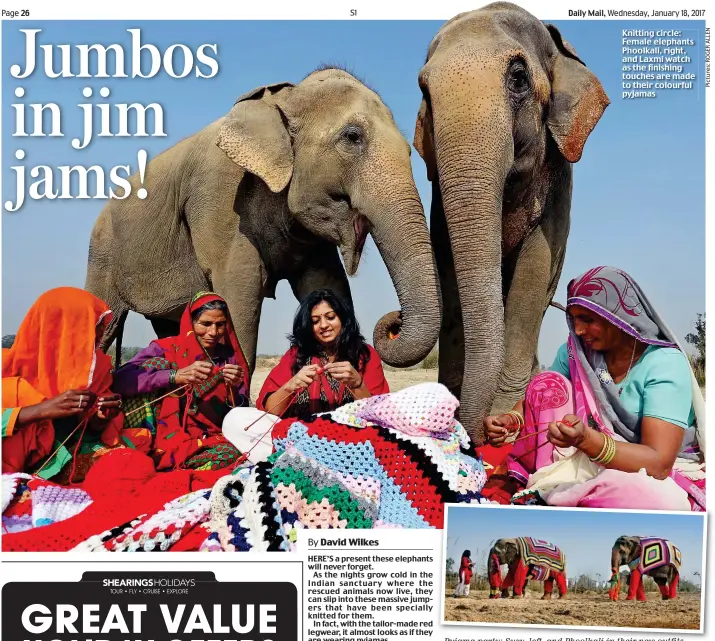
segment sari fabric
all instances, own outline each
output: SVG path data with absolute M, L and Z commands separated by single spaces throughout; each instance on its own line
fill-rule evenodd
M 354 400 L 352 393 L 345 385 L 325 375 L 321 375 L 307 388 L 298 393 L 282 416 L 304 418 L 317 413 L 332 411 Z M 282 358 L 270 373 L 263 385 L 256 403 L 258 409 L 265 410 L 265 404 L 269 395 L 277 391 L 293 377 L 295 364 L 297 360 L 297 347 L 292 347 Z M 375 349 L 368 344 L 369 358 L 357 369 L 363 377 L 365 384 L 372 396 L 389 393 L 389 387 L 384 375 L 380 358 Z M 327 362 L 327 357 L 323 355 L 312 356 L 310 363 L 323 367 Z
M 228 312 L 227 321 L 224 344 L 231 351 L 244 374 L 244 380 L 239 387 L 230 386 L 224 378 L 221 369 L 215 365 L 208 380 L 200 385 L 193 386 L 164 398 L 156 414 L 156 433 L 153 452 L 157 470 L 184 467 L 226 466 L 239 455 L 222 434 L 222 420 L 250 385 L 249 370 Z M 181 319 L 179 336 L 153 341 L 161 350 L 163 357 L 150 365 L 157 368 L 167 366 L 171 369 L 179 370 L 199 360 L 212 361 L 194 334 L 191 313 L 212 300 L 225 302 L 218 294 L 199 292 L 186 307 Z
M 2 349 L 2 392 L 4 436 L 2 446 L 2 472 L 17 472 L 36 465 L 52 452 L 56 432 L 51 419 L 16 427 L 16 419 L 22 407 L 37 404 L 71 389 L 90 390 L 98 396 L 111 394 L 112 360 L 97 347 L 97 338 L 111 318 L 111 312 L 105 303 L 87 291 L 70 287 L 61 287 L 49 291 L 40 296 L 28 312 L 19 328 L 11 349 Z M 117 446 L 123 419 L 121 413 L 108 422 L 101 435 L 101 442 L 108 447 Z M 66 463 L 67 451 L 58 453 L 58 461 L 63 455 Z

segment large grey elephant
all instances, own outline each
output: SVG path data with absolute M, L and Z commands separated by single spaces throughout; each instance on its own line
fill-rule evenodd
M 668 540 L 654 537 L 624 536 L 616 540 L 611 551 L 611 589 L 609 593 L 610 600 L 618 600 L 620 589 L 620 566 L 628 565 L 630 569 L 627 600 L 646 601 L 646 596 L 643 587 L 643 575 L 650 575 L 658 586 L 663 600 L 673 599 L 677 597 L 677 588 L 682 559 L 680 550 Z
M 384 361 L 395 366 L 411 366 L 425 357 L 437 341 L 441 315 L 437 276 L 425 216 L 411 170 L 409 146 L 380 97 L 347 72 L 332 67 L 315 71 L 297 84 L 283 83 L 260 87 L 240 97 L 228 114 L 149 161 L 144 184 L 149 196 L 143 201 L 134 195 L 140 185 L 137 174 L 131 178 L 132 197 L 111 202 L 102 210 L 91 235 L 86 288 L 109 304 L 116 315 L 102 342 L 106 348 L 120 332 L 129 309 L 150 319 L 159 337 L 176 334 L 181 312 L 195 291 L 210 289 L 225 297 L 249 366 L 254 367 L 259 319 L 263 297 L 274 297 L 277 281 L 287 278 L 298 300 L 317 288 L 331 288 L 352 304 L 346 273 L 356 274 L 367 233 L 371 233 L 388 269 L 400 301 L 401 311 L 388 314 L 376 326 L 374 344 Z
M 488 563 L 488 577 L 490 585 L 490 598 L 508 598 L 510 587 L 512 591 L 512 598 L 520 598 L 524 596 L 529 578 L 543 581 L 544 591 L 542 599 L 551 599 L 554 582 L 556 582 L 560 596 L 564 597 L 567 593 L 566 560 L 564 553 L 555 545 L 549 542 L 529 537 L 496 539 L 489 552 Z M 504 564 L 508 566 L 508 574 L 502 580 L 501 569 Z
M 431 232 L 443 297 L 443 317 L 439 343 L 439 380 L 461 399 L 460 418 L 474 441 L 483 442 L 483 418 L 490 413 L 503 413 L 522 397 L 535 365 L 538 338 L 543 316 L 555 291 L 562 270 L 570 221 L 573 164 L 581 158 L 584 144 L 609 102 L 600 83 L 554 26 L 545 24 L 516 5 L 500 2 L 454 17 L 441 28 L 433 40 L 418 80 L 424 97 L 417 118 L 414 145 L 426 163 L 428 180 L 432 181 Z

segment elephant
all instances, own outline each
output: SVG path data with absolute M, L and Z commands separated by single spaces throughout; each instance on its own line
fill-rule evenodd
M 611 588 L 608 595 L 611 600 L 618 600 L 620 589 L 620 567 L 627 564 L 630 568 L 628 596 L 626 600 L 646 601 L 642 577 L 647 574 L 652 577 L 658 586 L 663 600 L 667 600 L 677 598 L 677 589 L 682 559 L 680 550 L 668 540 L 654 537 L 624 536 L 617 538 L 611 550 Z
M 543 600 L 551 599 L 554 582 L 556 582 L 560 597 L 564 598 L 567 592 L 566 563 L 565 555 L 558 547 L 546 541 L 529 537 L 520 537 L 516 538 L 499 538 L 493 544 L 488 555 L 488 575 L 490 586 L 490 598 L 509 598 L 509 588 L 513 588 L 512 598 L 523 598 L 529 579 L 543 581 L 544 589 Z M 506 577 L 502 580 L 501 565 L 507 565 L 509 569 Z
M 338 68 L 319 68 L 295 84 L 285 82 L 261 86 L 239 97 L 227 114 L 150 160 L 142 183 L 137 173 L 130 178 L 133 195 L 142 186 L 149 192 L 143 200 L 136 197 L 111 201 L 101 212 L 92 230 L 85 288 L 108 303 L 115 315 L 101 342 L 104 349 L 117 337 L 116 355 L 121 354 L 121 333 L 128 311 L 136 311 L 150 320 L 158 337 L 176 335 L 181 312 L 195 291 L 211 289 L 225 298 L 251 373 L 254 369 L 261 303 L 265 297 L 274 297 L 277 281 L 287 279 L 298 301 L 315 289 L 330 288 L 353 306 L 347 276 L 356 274 L 367 234 L 371 233 L 395 286 L 401 310 L 385 315 L 375 326 L 374 344 L 384 362 L 403 368 L 421 361 L 436 344 L 442 316 L 436 269 L 427 223 L 411 169 L 410 147 L 381 98 L 350 73 Z
M 417 80 L 423 96 L 417 117 L 413 144 L 423 159 L 432 189 L 430 229 L 439 275 L 443 305 L 439 344 L 439 381 L 460 399 L 459 418 L 476 444 L 484 443 L 483 417 L 508 411 L 522 398 L 529 380 L 538 367 L 537 344 L 543 316 L 554 295 L 562 270 L 569 230 L 572 187 L 572 164 L 580 160 L 586 140 L 610 102 L 600 83 L 554 26 L 544 23 L 512 3 L 498 2 L 456 16 L 443 25 L 432 41 Z

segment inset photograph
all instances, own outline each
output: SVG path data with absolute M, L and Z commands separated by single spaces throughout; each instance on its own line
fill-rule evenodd
M 465 506 L 449 505 L 445 522 L 443 624 L 458 624 L 566 627 L 703 632 L 703 599 L 705 547 L 705 515 L 694 513 L 636 512 L 506 506 Z

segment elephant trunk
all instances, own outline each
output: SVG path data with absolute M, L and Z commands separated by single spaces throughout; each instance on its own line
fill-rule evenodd
M 430 76 L 436 157 L 442 201 L 452 250 L 464 330 L 464 369 L 460 403 L 460 419 L 473 440 L 479 444 L 483 442 L 483 419 L 489 412 L 499 384 L 504 358 L 504 311 L 502 287 L 502 203 L 505 181 L 513 161 L 512 116 L 504 93 L 502 74 L 486 74 L 475 65 L 457 75 L 466 77 L 457 88 L 450 80 L 456 71 L 449 74 L 440 72 Z
M 620 550 L 617 546 L 612 549 L 611 560 L 611 569 L 617 572 L 619 571 L 621 564 L 621 555 Z
M 372 216 L 368 215 L 374 240 L 394 284 L 400 305 L 400 312 L 392 312 L 382 317 L 375 326 L 373 337 L 374 345 L 384 362 L 394 367 L 408 367 L 416 364 L 425 358 L 436 343 L 441 323 L 441 303 L 435 262 L 423 208 L 413 183 L 408 197 L 403 197 L 397 202 L 387 194 L 375 202 L 387 203 L 384 209 Z M 396 193 L 406 193 L 397 188 Z

